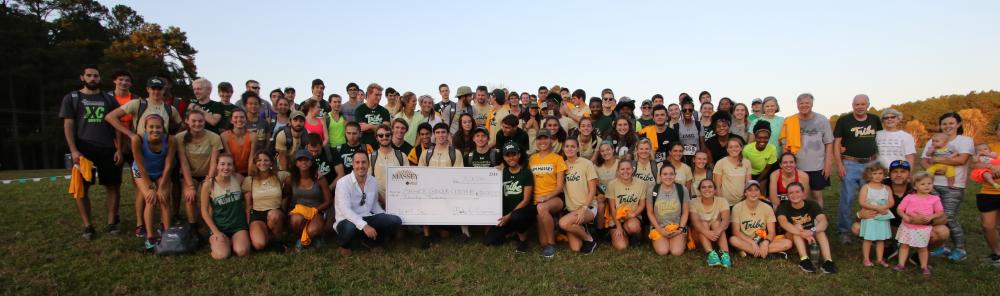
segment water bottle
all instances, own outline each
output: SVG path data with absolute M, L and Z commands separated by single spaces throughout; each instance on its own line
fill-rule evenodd
M 816 266 L 819 266 L 822 262 L 821 250 L 817 242 L 813 242 L 809 247 L 809 256 Z

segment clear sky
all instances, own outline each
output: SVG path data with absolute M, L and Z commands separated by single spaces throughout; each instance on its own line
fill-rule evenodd
M 260 80 L 263 90 L 291 86 L 297 89 L 299 101 L 308 97 L 310 80 L 320 78 L 326 82 L 327 93 L 346 95 L 344 87 L 353 80 L 363 87 L 371 82 L 437 98 L 437 86 L 441 83 L 452 85 L 452 96 L 459 85 L 503 86 L 519 92 L 557 84 L 586 90 L 588 97 L 597 96 L 602 88 L 612 88 L 617 96 L 627 96 L 640 101 L 660 92 L 672 103 L 682 91 L 695 96 L 702 90 L 710 91 L 716 101 L 725 96 L 746 104 L 756 97 L 777 96 L 784 115 L 794 113 L 794 98 L 801 92 L 812 92 L 816 98 L 816 111 L 828 115 L 849 111 L 851 98 L 858 93 L 869 94 L 875 108 L 934 96 L 1000 88 L 1000 1 L 711 1 L 471 1 L 127 1 L 148 21 L 183 29 L 197 53 L 198 74 L 214 82 L 231 81 L 240 92 L 245 79 Z M 121 1 L 101 1 L 109 7 Z

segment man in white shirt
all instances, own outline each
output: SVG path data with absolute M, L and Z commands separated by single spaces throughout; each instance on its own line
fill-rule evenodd
M 381 243 L 388 237 L 393 237 L 402 224 L 401 219 L 397 216 L 385 213 L 378 201 L 378 187 L 375 178 L 369 175 L 369 159 L 366 153 L 359 151 L 353 155 L 352 163 L 354 168 L 351 174 L 340 179 L 337 183 L 335 197 L 335 221 L 334 228 L 337 234 L 337 240 L 340 255 L 347 256 L 351 255 L 350 244 L 359 235 L 363 245 L 376 252 L 381 252 Z

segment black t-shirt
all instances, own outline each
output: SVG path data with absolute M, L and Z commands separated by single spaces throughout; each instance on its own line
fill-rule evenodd
M 404 141 L 403 141 L 401 145 L 397 146 L 395 144 L 391 144 L 392 148 L 398 150 L 403 153 L 404 157 L 413 150 L 413 146 L 408 143 Z
M 503 169 L 503 213 L 507 214 L 514 210 L 519 203 L 524 199 L 524 186 L 533 186 L 533 176 L 530 170 L 524 167 L 523 167 L 516 173 L 511 173 L 508 167 Z
M 726 145 L 728 143 L 721 143 L 717 137 L 713 137 L 711 138 L 706 138 L 705 143 L 714 161 L 718 162 L 717 161 L 727 156 L 728 156 Z M 729 138 L 737 138 L 741 140 L 744 140 L 743 143 L 746 143 L 744 139 L 737 135 L 733 134 L 729 134 Z
M 871 114 L 867 114 L 865 121 L 858 121 L 853 115 L 849 115 L 841 117 L 837 120 L 833 133 L 835 138 L 842 138 L 841 143 L 845 150 L 843 155 L 861 158 L 869 158 L 877 154 L 876 132 L 882 130 L 882 126 L 877 115 Z
M 894 215 L 894 218 L 890 220 L 890 225 L 898 227 L 901 224 L 902 220 L 901 216 L 898 214 L 897 210 L 899 205 L 902 201 L 905 196 L 914 191 L 914 190 L 911 184 L 907 184 L 905 192 L 893 192 L 891 179 L 886 178 L 883 182 L 887 187 L 894 200 L 894 205 L 890 208 L 890 212 Z
M 207 113 L 212 114 L 222 115 L 220 121 L 215 125 L 209 124 L 206 119 L 205 125 L 205 129 L 212 131 L 219 134 L 219 128 L 223 126 L 226 118 L 225 113 L 225 106 L 220 102 L 215 101 L 211 100 L 204 104 L 199 103 L 197 100 L 192 100 L 188 106 L 187 110 L 191 110 L 192 107 L 197 106 L 203 111 Z
M 506 144 L 513 141 L 518 144 L 521 151 L 523 154 L 529 146 L 529 141 L 527 133 L 521 128 L 517 128 L 514 135 L 511 137 L 505 136 L 502 130 L 501 130 L 496 133 L 495 140 L 495 147 L 502 148 Z
M 365 104 L 359 104 L 355 110 L 354 119 L 360 123 L 365 123 L 373 125 L 378 125 L 388 121 L 391 119 L 390 115 L 387 109 L 380 105 L 375 106 L 375 108 L 370 108 Z M 361 142 L 373 146 L 379 146 L 375 137 L 375 130 L 374 128 L 361 134 Z
M 792 224 L 801 225 L 803 229 L 810 229 L 814 227 L 816 218 L 820 215 L 823 214 L 822 209 L 817 202 L 810 200 L 804 200 L 804 205 L 802 208 L 798 209 L 793 208 L 790 201 L 782 201 L 778 207 L 776 212 L 776 216 L 785 216 Z
M 115 130 L 104 118 L 106 114 L 119 107 L 117 101 L 112 95 L 101 92 L 94 94 L 84 94 L 78 91 L 74 91 L 64 97 L 62 101 L 59 113 L 59 117 L 65 119 L 71 119 L 74 121 L 75 137 L 77 141 L 82 141 L 97 147 L 114 148 Z
M 657 163 L 663 163 L 666 159 L 668 155 L 669 151 L 667 151 L 669 142 L 679 142 L 679 136 L 677 132 L 673 129 L 667 126 L 662 133 L 658 132 L 656 138 L 657 136 L 658 145 L 657 149 L 654 153 L 654 158 Z
M 218 125 L 220 129 L 232 129 L 231 116 L 232 118 L 232 112 L 238 108 L 235 104 L 222 104 L 222 118 L 219 125 Z
M 496 166 L 499 160 L 495 159 L 491 159 L 490 155 L 493 150 L 492 148 L 485 153 L 479 153 L 474 149 L 466 155 L 466 159 L 464 163 L 466 167 L 492 167 Z M 495 153 L 493 158 L 498 158 Z
M 334 168 L 336 165 L 342 162 L 342 159 L 336 155 L 330 155 L 334 153 L 329 148 L 323 148 L 321 151 L 319 156 L 315 157 L 314 161 L 316 164 L 318 169 L 318 173 L 325 178 L 328 183 L 333 183 L 336 176 Z
M 339 155 L 339 161 L 344 167 L 344 175 L 350 174 L 353 170 L 352 156 L 366 144 L 360 144 L 356 146 L 351 146 L 346 143 L 338 146 L 337 150 L 336 155 Z

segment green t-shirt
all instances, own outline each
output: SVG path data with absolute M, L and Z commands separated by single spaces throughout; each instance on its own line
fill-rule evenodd
M 328 122 L 329 122 L 327 130 L 329 136 L 328 141 L 330 147 L 335 148 L 342 144 L 346 143 L 346 137 L 345 133 L 346 125 L 346 118 L 342 116 L 337 120 L 333 120 L 332 116 L 329 116 Z
M 756 175 L 760 174 L 767 164 L 773 164 L 777 162 L 777 154 L 775 146 L 768 143 L 763 151 L 756 150 L 756 142 L 751 142 L 745 146 L 742 152 L 744 157 L 750 160 L 751 164 L 751 174 Z
M 519 203 L 524 199 L 524 187 L 529 186 L 533 186 L 534 178 L 530 170 L 522 166 L 517 173 L 511 173 L 508 167 L 503 169 L 503 190 L 504 194 L 503 199 L 503 213 L 507 214 L 514 210 Z
M 375 106 L 375 108 L 370 108 L 365 104 L 360 104 L 355 110 L 354 119 L 360 123 L 365 123 L 373 125 L 378 125 L 387 122 L 391 119 L 390 115 L 387 109 L 380 105 Z M 379 146 L 375 137 L 375 130 L 374 128 L 368 131 L 362 132 L 361 141 L 374 147 Z
M 614 121 L 614 115 L 605 115 L 601 114 L 599 118 L 593 124 L 594 128 L 598 135 L 602 138 L 607 138 L 606 135 L 610 133 L 610 130 Z
M 833 131 L 834 138 L 842 138 L 841 144 L 845 149 L 843 155 L 861 158 L 868 158 L 877 154 L 876 131 L 882 130 L 882 126 L 878 116 L 869 113 L 864 121 L 858 121 L 853 115 L 849 115 L 841 117 L 837 120 L 835 129 Z

